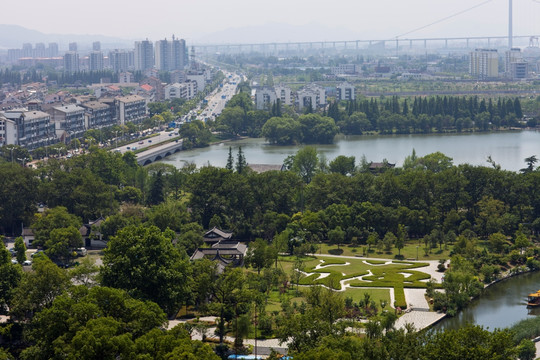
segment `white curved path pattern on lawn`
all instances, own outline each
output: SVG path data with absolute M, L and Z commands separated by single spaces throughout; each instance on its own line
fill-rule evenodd
M 418 330 L 427 327 L 445 317 L 445 314 L 426 311 L 430 308 L 425 297 L 425 289 L 404 288 L 405 298 L 409 308 L 412 310 L 401 316 L 396 323 L 396 328 L 404 328 L 407 323 L 411 324 Z M 351 256 L 312 254 L 320 258 L 329 257 L 334 258 L 362 260 L 366 264 L 373 266 L 391 264 L 391 260 L 386 259 L 370 258 Z M 437 268 L 439 264 L 439 260 L 418 261 L 429 265 L 413 269 L 413 270 L 427 273 L 433 279 L 440 283 L 442 280 L 443 273 L 438 272 Z M 362 276 L 352 279 L 341 280 L 342 292 L 351 285 L 344 283 L 352 280 L 368 281 L 362 279 Z M 390 305 L 394 305 L 395 297 L 393 288 L 380 288 L 368 287 L 371 289 L 388 289 L 390 293 Z M 374 264 L 369 262 L 370 260 L 379 261 L 385 261 L 385 264 Z M 409 263 L 416 263 L 417 261 L 410 260 Z

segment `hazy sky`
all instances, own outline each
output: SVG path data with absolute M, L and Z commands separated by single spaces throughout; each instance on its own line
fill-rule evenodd
M 358 35 L 357 39 L 382 39 L 392 38 L 484 2 L 480 0 L 344 0 L 340 1 L 318 0 L 156 0 L 147 1 L 105 0 L 76 1 L 71 0 L 21 0 L 15 1 L 5 1 L 2 5 L 2 22 L 14 24 L 48 33 L 100 34 L 133 39 L 145 37 L 155 40 L 173 34 L 194 41 L 206 34 L 234 27 L 240 27 L 274 22 L 300 25 L 314 23 L 331 28 L 340 28 Z M 436 25 L 409 34 L 402 37 L 449 36 L 464 36 L 507 35 L 508 0 L 491 0 L 490 2 L 471 11 Z M 527 35 L 540 32 L 540 3 L 532 0 L 514 0 L 514 35 Z

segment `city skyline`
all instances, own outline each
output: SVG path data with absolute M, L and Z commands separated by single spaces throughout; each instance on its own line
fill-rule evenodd
M 328 6 L 328 2 L 300 0 L 293 3 L 277 0 L 262 10 L 262 3 L 231 0 L 225 5 L 215 0 L 199 2 L 184 0 L 174 2 L 170 0 L 157 0 L 151 4 L 156 16 L 148 17 L 149 9 L 144 6 L 129 6 L 123 1 L 115 2 L 95 1 L 92 7 L 84 8 L 84 17 L 70 15 L 69 4 L 68 0 L 55 0 L 45 3 L 33 0 L 23 3 L 12 2 L 4 5 L 5 14 L 25 14 L 10 23 L 49 34 L 91 34 L 111 36 L 132 40 L 147 38 L 157 40 L 175 34 L 189 42 L 211 42 L 212 36 L 218 33 L 237 28 L 251 28 L 255 26 L 273 24 L 277 28 L 288 25 L 308 28 L 305 34 L 276 34 L 280 41 L 317 40 L 331 40 L 342 34 L 341 39 L 392 39 L 398 37 L 424 37 L 506 35 L 508 25 L 508 0 L 476 1 L 455 0 L 451 2 L 436 2 L 425 0 L 410 0 L 406 4 L 393 0 L 384 0 L 369 3 L 347 1 L 335 6 Z M 514 1 L 514 35 L 527 35 L 540 33 L 540 4 L 530 0 Z M 321 35 L 308 30 L 319 26 L 328 33 L 328 38 L 320 39 Z

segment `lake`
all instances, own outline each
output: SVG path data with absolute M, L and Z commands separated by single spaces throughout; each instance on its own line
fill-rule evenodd
M 404 160 L 415 149 L 418 156 L 422 156 L 439 151 L 452 158 L 455 164 L 468 163 L 474 165 L 491 166 L 485 161 L 489 156 L 504 169 L 514 171 L 525 167 L 524 159 L 532 155 L 540 156 L 540 132 L 534 131 L 512 131 L 510 132 L 452 134 L 368 136 L 337 136 L 334 143 L 330 145 L 315 145 L 319 153 L 324 155 L 329 161 L 340 155 L 355 156 L 357 165 L 364 154 L 368 161 L 381 162 L 384 158 L 400 167 Z M 278 146 L 269 144 L 264 138 L 247 139 L 218 144 L 205 148 L 181 151 L 161 161 L 180 167 L 187 162 L 193 162 L 198 166 L 211 165 L 221 167 L 226 165 L 229 147 L 233 148 L 233 156 L 241 146 L 248 163 L 257 164 L 282 164 L 285 158 L 296 153 L 302 146 Z
M 434 329 L 457 329 L 464 326 L 468 323 L 472 324 L 481 325 L 490 329 L 509 327 L 519 321 L 532 316 L 540 315 L 540 308 L 528 309 L 526 305 L 528 294 L 540 290 L 540 272 L 536 272 L 524 274 L 507 279 L 495 284 L 484 290 L 483 294 L 478 298 L 472 301 L 467 308 L 460 312 L 454 318 L 446 318 L 434 326 Z

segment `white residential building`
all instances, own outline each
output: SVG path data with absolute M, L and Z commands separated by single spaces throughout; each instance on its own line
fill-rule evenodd
M 270 87 L 263 87 L 255 89 L 255 103 L 256 109 L 261 110 L 270 110 L 273 104 L 276 103 L 277 99 L 276 91 Z
M 336 88 L 336 96 L 337 100 L 347 100 L 345 101 L 355 100 L 355 87 L 352 85 L 346 82 L 339 84 Z
M 291 89 L 283 85 L 279 85 L 274 87 L 276 88 L 275 89 L 276 97 L 280 99 L 281 104 L 292 106 L 293 105 L 292 94 Z
M 352 75 L 356 74 L 360 72 L 359 65 L 351 64 L 340 64 L 336 66 L 331 68 L 331 71 L 333 75 Z
M 192 99 L 197 93 L 197 83 L 193 81 L 186 81 L 188 82 L 170 84 L 164 87 L 165 99 L 168 100 L 173 98 L 177 98 Z
M 470 75 L 476 78 L 482 79 L 495 78 L 499 77 L 498 70 L 498 53 L 496 49 L 474 49 L 476 50 L 470 53 L 470 63 L 469 65 Z
M 206 85 L 206 80 L 207 76 L 204 71 L 201 71 L 191 70 L 186 73 L 186 76 L 187 80 L 195 81 L 197 84 L 197 88 L 198 92 L 199 92 L 203 91 Z
M 297 93 L 298 101 L 298 107 L 300 111 L 305 107 L 311 105 L 314 109 L 318 107 L 326 105 L 326 98 L 325 89 L 317 85 L 313 84 L 309 84 Z

